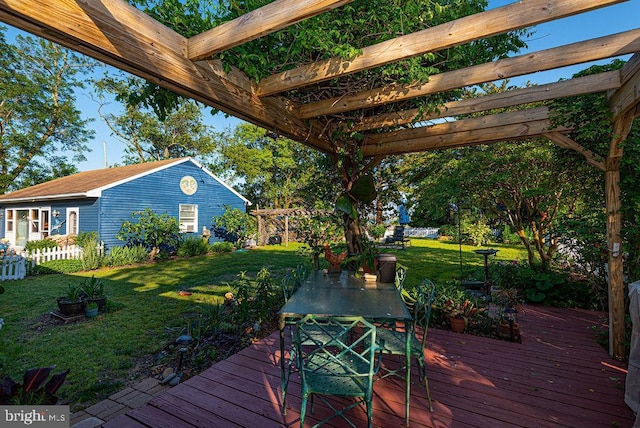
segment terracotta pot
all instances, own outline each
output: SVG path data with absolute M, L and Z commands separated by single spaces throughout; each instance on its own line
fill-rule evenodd
M 450 317 L 450 324 L 453 331 L 458 333 L 462 333 L 465 331 L 466 325 L 466 320 L 463 318 Z

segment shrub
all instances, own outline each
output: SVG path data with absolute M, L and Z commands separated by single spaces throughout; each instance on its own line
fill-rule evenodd
M 181 236 L 178 221 L 175 217 L 172 217 L 167 214 L 157 214 L 148 207 L 142 212 L 135 212 L 131 214 L 132 221 L 124 221 L 117 236 L 117 238 L 126 242 L 128 246 L 142 245 L 151 250 L 150 259 L 152 260 L 160 253 L 167 253 L 161 258 L 166 258 L 171 251 L 178 245 Z
M 463 217 L 461 227 L 462 241 L 469 244 L 479 246 L 489 242 L 493 237 L 491 230 L 484 218 L 480 218 L 470 221 Z
M 255 237 L 257 233 L 257 222 L 255 217 L 243 212 L 237 208 L 232 208 L 229 206 L 225 206 L 225 213 L 212 219 L 213 225 L 214 236 L 222 239 L 227 242 L 232 242 L 237 243 L 251 237 Z
M 82 260 L 78 259 L 68 259 L 64 260 L 54 260 L 48 261 L 36 266 L 32 269 L 31 273 L 35 275 L 42 274 L 69 273 L 79 272 L 83 270 L 83 265 Z
M 199 237 L 188 237 L 182 241 L 177 251 L 177 255 L 181 257 L 190 257 L 207 254 L 210 249 L 209 243 Z
M 383 224 L 379 224 L 369 227 L 369 232 L 372 238 L 377 240 L 378 239 L 384 236 L 387 228 L 387 226 Z
M 88 232 L 81 232 L 76 236 L 75 241 L 76 245 L 80 246 L 81 248 L 86 249 L 89 245 L 94 247 L 98 245 L 99 241 L 99 237 L 98 233 L 94 231 Z
M 210 251 L 214 253 L 221 253 L 232 252 L 234 248 L 233 244 L 230 242 L 216 242 L 210 245 Z
M 150 258 L 147 249 L 141 245 L 136 245 L 131 247 L 126 246 L 124 247 L 113 247 L 105 257 L 103 265 L 113 267 L 118 266 L 122 266 L 146 262 Z
M 81 259 L 84 270 L 93 270 L 97 269 L 101 266 L 102 262 L 102 257 L 99 253 L 98 248 L 97 234 L 94 236 L 90 236 L 86 238 L 81 246 L 83 250 L 83 254 Z
M 538 272 L 533 269 L 525 262 L 514 261 L 509 263 L 505 262 L 492 263 L 489 269 L 490 281 L 500 288 L 514 288 L 529 302 L 565 307 L 578 307 L 592 309 L 601 309 L 597 293 L 593 293 L 588 283 L 579 281 L 571 281 L 567 273 L 554 271 Z
M 45 239 L 45 240 L 28 241 L 25 246 L 25 250 L 28 252 L 32 252 L 32 251 L 44 249 L 55 248 L 59 245 L 54 241 Z
M 501 241 L 506 244 L 511 244 L 516 245 L 522 242 L 519 236 L 510 229 L 512 228 L 508 225 L 504 225 L 502 231 L 501 229 L 500 237 Z

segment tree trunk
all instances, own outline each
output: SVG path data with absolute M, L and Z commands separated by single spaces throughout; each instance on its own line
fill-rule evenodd
M 362 237 L 358 218 L 353 219 L 348 215 L 344 213 L 343 217 L 345 225 L 345 237 L 347 248 L 348 254 L 361 254 L 362 250 Z

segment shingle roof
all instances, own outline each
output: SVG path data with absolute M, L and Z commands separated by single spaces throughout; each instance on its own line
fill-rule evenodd
M 71 197 L 77 197 L 85 195 L 89 192 L 154 170 L 168 165 L 182 162 L 190 158 L 179 158 L 124 166 L 87 171 L 68 176 L 63 177 L 6 194 L 0 196 L 0 201 L 35 199 L 49 197 L 61 198 L 66 196 Z

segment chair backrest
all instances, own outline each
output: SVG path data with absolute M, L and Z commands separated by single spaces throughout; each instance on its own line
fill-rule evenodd
M 375 372 L 376 353 L 378 349 L 376 342 L 376 327 L 361 317 L 319 317 L 312 315 L 307 315 L 296 324 L 296 331 L 295 344 L 299 359 L 300 371 L 303 384 L 308 384 L 310 379 L 317 380 L 326 377 L 339 377 L 352 379 L 360 388 L 363 393 L 358 396 L 371 397 L 373 379 Z M 317 391 L 329 395 L 345 395 L 346 390 L 341 390 L 339 382 L 330 382 L 325 385 L 332 385 L 336 389 Z
M 399 265 L 396 269 L 395 276 L 395 285 L 399 292 L 402 292 L 406 276 L 407 268 Z
M 295 269 L 285 275 L 282 280 L 281 284 L 283 293 L 284 300 L 286 303 L 293 293 L 301 286 L 304 281 L 306 277 L 306 268 L 302 265 L 298 265 Z
M 295 279 L 291 273 L 287 273 L 282 279 L 281 284 L 283 293 L 284 301 L 286 303 L 294 292 L 295 292 L 297 288 Z
M 414 305 L 414 331 L 418 331 L 415 327 L 420 327 L 422 334 L 421 344 L 423 350 L 425 345 L 429 322 L 431 315 L 435 291 L 435 286 L 433 282 L 428 279 L 423 279 L 421 283 L 418 285 L 417 292 L 416 301 Z
M 395 240 L 402 240 L 404 237 L 404 231 L 405 227 L 401 225 L 402 226 L 395 226 L 394 229 L 394 234 L 393 236 Z
M 293 278 L 296 283 L 296 289 L 300 287 L 306 278 L 307 274 L 307 271 L 305 266 L 301 264 L 299 264 L 292 273 Z

